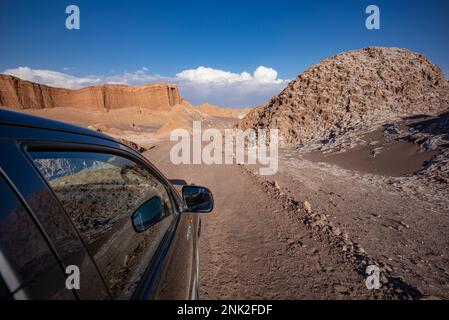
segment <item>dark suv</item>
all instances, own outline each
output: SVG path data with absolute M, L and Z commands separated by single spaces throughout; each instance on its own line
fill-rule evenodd
M 97 132 L 55 121 L 4 110 L 0 111 L 0 297 L 14 299 L 185 299 L 198 298 L 199 282 L 199 260 L 198 251 L 200 227 L 198 212 L 210 212 L 213 208 L 213 196 L 207 188 L 196 186 L 182 186 L 182 197 L 168 180 L 147 160 L 137 152 L 112 138 Z

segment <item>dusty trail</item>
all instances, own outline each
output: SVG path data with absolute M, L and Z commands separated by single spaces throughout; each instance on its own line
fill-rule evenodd
M 382 298 L 388 296 L 384 291 L 370 291 L 365 288 L 365 276 L 355 269 L 355 264 L 336 244 L 304 224 L 294 210 L 288 210 L 284 201 L 279 200 L 283 195 L 264 184 L 249 171 L 238 165 L 189 166 L 185 165 L 175 166 L 167 161 L 171 145 L 162 143 L 144 154 L 154 163 L 171 179 L 183 179 L 188 183 L 194 183 L 208 186 L 214 194 L 216 205 L 214 213 L 203 217 L 203 227 L 200 251 L 201 257 L 201 297 L 207 299 L 353 299 Z

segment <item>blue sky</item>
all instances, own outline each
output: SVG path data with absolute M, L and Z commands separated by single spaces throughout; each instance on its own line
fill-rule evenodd
M 340 52 L 374 45 L 403 47 L 424 53 L 448 74 L 449 68 L 449 0 L 372 1 L 356 0 L 330 1 L 294 1 L 228 0 L 190 1 L 162 0 L 142 1 L 44 0 L 36 1 L 0 0 L 0 72 L 8 72 L 28 79 L 59 86 L 74 87 L 105 82 L 136 84 L 158 81 L 167 81 L 179 83 L 182 95 L 196 104 L 207 101 L 226 106 L 250 106 L 264 102 L 283 88 L 289 80 L 320 60 Z M 378 5 L 381 11 L 381 30 L 370 31 L 365 28 L 365 8 L 372 3 Z M 67 30 L 65 26 L 65 7 L 71 4 L 79 5 L 81 13 L 81 30 Z

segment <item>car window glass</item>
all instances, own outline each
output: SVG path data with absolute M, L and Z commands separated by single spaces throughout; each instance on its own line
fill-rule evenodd
M 129 299 L 135 290 L 157 247 L 171 224 L 175 213 L 172 198 L 166 186 L 150 171 L 138 164 L 126 158 L 106 153 L 74 152 L 30 152 L 36 166 L 48 182 L 78 230 L 97 264 L 114 298 Z M 158 221 L 149 228 L 142 232 L 138 232 L 133 228 L 132 217 L 134 212 L 154 196 L 160 199 L 162 207 Z

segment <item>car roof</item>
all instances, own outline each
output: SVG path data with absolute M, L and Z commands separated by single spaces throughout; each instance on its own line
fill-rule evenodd
M 103 139 L 115 142 L 120 143 L 120 142 L 111 137 L 93 130 L 88 129 L 60 121 L 53 120 L 46 118 L 3 109 L 0 109 L 0 125 L 8 125 L 28 127 L 47 130 L 66 132 L 76 134 L 89 136 Z

